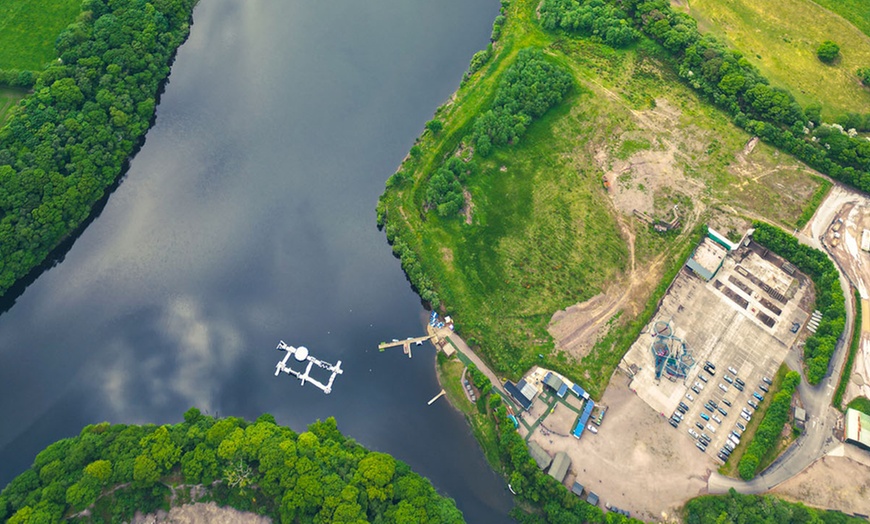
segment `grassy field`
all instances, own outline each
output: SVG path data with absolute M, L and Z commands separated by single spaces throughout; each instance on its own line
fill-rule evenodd
M 768 393 L 752 416 L 752 420 L 746 424 L 746 431 L 741 435 L 740 443 L 734 450 L 726 463 L 719 468 L 719 473 L 734 478 L 739 478 L 738 467 L 739 462 L 752 440 L 776 392 L 780 391 L 782 382 L 789 370 L 788 366 L 782 364 L 773 378 L 773 383 Z M 782 446 L 776 446 L 768 455 L 761 457 L 758 469 L 760 473 L 786 448 Z
M 0 87 L 0 128 L 4 124 L 10 109 L 22 98 L 27 94 L 24 92 L 19 90 L 4 88 Z
M 81 0 L 3 0 L 0 4 L 0 69 L 18 69 L 41 70 L 47 63 L 56 58 L 54 43 L 57 37 L 64 28 L 75 20 L 81 9 Z
M 870 90 L 862 87 L 855 74 L 856 69 L 870 64 L 870 37 L 841 17 L 831 16 L 829 12 L 810 0 L 693 0 L 688 3 L 691 15 L 697 19 L 701 29 L 721 37 L 739 50 L 770 79 L 772 84 L 788 88 L 802 105 L 822 104 L 824 117 L 830 118 L 847 112 L 870 113 Z M 832 40 L 841 47 L 841 58 L 832 65 L 824 65 L 816 56 L 817 45 L 826 40 Z M 862 3 L 864 18 L 870 10 L 866 2 L 855 0 L 855 11 Z
M 870 415 L 870 399 L 863 397 L 857 397 L 848 404 L 848 408 L 851 408 L 862 412 L 866 414 Z
M 813 0 L 818 4 L 838 14 L 850 22 L 867 35 L 870 36 L 870 8 L 865 0 Z
M 460 88 L 453 100 L 434 115 L 445 124 L 438 136 L 426 131 L 418 141 L 419 154 L 408 158 L 401 169 L 409 175 L 400 182 L 392 181 L 380 204 L 388 226 L 410 247 L 464 338 L 479 350 L 496 371 L 515 378 L 537 363 L 559 369 L 595 393 L 602 392 L 623 350 L 617 340 L 603 339 L 591 355 L 580 360 L 557 351 L 546 328 L 554 312 L 600 293 L 607 285 L 636 272 L 651 283 L 632 301 L 635 306 L 613 319 L 612 333 L 630 329 L 645 310 L 659 279 L 679 266 L 695 225 L 704 221 L 705 209 L 716 205 L 763 216 L 793 226 L 820 184 L 801 164 L 761 143 L 749 153 L 744 149 L 751 136 L 731 124 L 726 116 L 702 101 L 679 81 L 655 45 L 645 41 L 633 49 L 617 50 L 582 39 L 547 33 L 536 23 L 534 0 L 515 0 L 511 5 L 503 38 L 496 46 L 492 60 Z M 424 198 L 429 175 L 456 151 L 477 116 L 490 104 L 499 76 L 522 47 L 537 46 L 574 75 L 576 86 L 565 101 L 532 125 L 518 144 L 496 150 L 465 184 L 472 207 L 470 224 L 463 215 L 445 218 L 424 210 Z M 658 235 L 631 216 L 632 208 L 647 205 L 654 216 L 667 214 L 678 203 L 689 227 L 680 235 Z M 609 192 L 603 187 L 602 176 L 620 169 L 618 188 Z

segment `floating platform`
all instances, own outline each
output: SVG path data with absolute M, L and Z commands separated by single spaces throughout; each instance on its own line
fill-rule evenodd
M 411 344 L 421 345 L 425 341 L 434 337 L 434 334 L 421 337 L 410 337 L 404 340 L 395 339 L 391 342 L 383 342 L 379 344 L 379 350 L 383 351 L 388 348 L 392 347 L 403 346 L 404 354 L 407 354 L 411 359 Z
M 284 341 L 280 341 L 276 349 L 280 351 L 285 351 L 286 354 L 283 360 L 278 362 L 276 366 L 275 376 L 277 376 L 282 372 L 295 377 L 301 380 L 301 385 L 309 382 L 317 387 L 327 394 L 331 393 L 333 383 L 336 376 L 343 373 L 340 360 L 334 365 L 320 360 L 310 355 L 308 349 L 304 346 L 295 347 L 287 345 Z M 310 372 L 314 366 L 324 369 L 331 372 L 328 382 L 324 384 L 310 376 Z M 297 371 L 288 366 L 291 357 L 299 363 L 308 362 L 304 371 Z

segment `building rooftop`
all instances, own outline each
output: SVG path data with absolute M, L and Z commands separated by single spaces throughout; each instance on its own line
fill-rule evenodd
M 551 463 L 552 460 L 548 453 L 538 444 L 530 441 L 528 444 L 530 454 L 537 464 L 540 469 L 543 470 L 547 468 Z
M 794 416 L 796 421 L 802 422 L 806 422 L 807 416 L 807 415 L 806 411 L 802 408 L 798 407 L 796 407 Z
M 599 499 L 598 495 L 593 492 L 589 492 L 589 494 L 586 500 L 590 504 L 596 507 L 599 503 Z
M 582 494 L 584 490 L 584 486 L 578 482 L 575 481 L 571 489 L 572 492 L 578 496 L 582 496 Z
M 845 432 L 846 442 L 848 442 L 870 451 L 870 416 L 867 415 L 857 410 L 851 408 L 847 410 L 845 420 Z
M 686 265 L 699 276 L 708 281 L 712 279 L 720 267 L 728 251 L 720 244 L 706 236 L 698 246 Z
M 521 406 L 524 410 L 528 410 L 531 405 L 531 400 L 525 397 L 519 388 L 510 381 L 506 381 L 504 384 L 504 388 Z
M 548 474 L 557 480 L 557 481 L 562 482 L 566 475 L 571 464 L 571 460 L 567 453 L 559 451 L 554 457 Z
M 555 391 L 559 391 L 559 390 L 564 384 L 560 377 L 555 374 L 551 372 L 548 372 L 544 379 L 544 384 L 551 388 Z

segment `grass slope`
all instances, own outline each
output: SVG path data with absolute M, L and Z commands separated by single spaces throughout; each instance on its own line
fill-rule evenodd
M 632 159 L 637 166 L 662 164 L 653 175 L 641 180 L 629 168 L 618 181 L 667 212 L 676 204 L 697 224 L 708 206 L 724 206 L 770 217 L 780 223 L 795 224 L 819 184 L 802 165 L 760 143 L 750 155 L 742 152 L 750 137 L 681 83 L 655 44 L 647 41 L 629 50 L 617 50 L 583 39 L 543 32 L 535 18 L 535 0 L 514 0 L 509 8 L 506 24 L 489 63 L 462 85 L 453 99 L 434 115 L 445 125 L 437 135 L 427 130 L 400 169 L 406 175 L 392 178 L 378 208 L 386 217 L 387 232 L 408 245 L 465 339 L 480 350 L 496 371 L 515 377 L 536 363 L 557 368 L 584 384 L 592 394 L 601 394 L 624 348 L 611 337 L 603 340 L 582 362 L 556 350 L 547 329 L 552 313 L 593 296 L 634 269 L 658 263 L 643 276 L 650 281 L 634 299 L 636 306 L 614 318 L 612 334 L 631 326 L 647 307 L 647 301 L 661 277 L 682 263 L 677 255 L 688 245 L 690 230 L 676 238 L 659 236 L 631 217 L 631 202 L 603 189 L 602 176 L 618 161 Z M 473 208 L 470 225 L 463 216 L 443 217 L 425 210 L 424 201 L 429 175 L 456 151 L 477 116 L 489 106 L 500 77 L 520 49 L 530 46 L 542 47 L 549 58 L 570 70 L 577 85 L 565 101 L 532 125 L 520 143 L 500 149 L 480 162 L 481 171 L 465 183 Z M 627 237 L 634 235 L 634 265 Z M 636 155 L 655 155 L 650 162 Z
M 65 27 L 74 21 L 80 11 L 82 0 L 3 0 L 0 4 L 0 69 L 18 69 L 41 70 L 49 62 L 56 58 L 55 45 L 56 38 Z
M 771 80 L 772 84 L 788 88 L 802 105 L 819 104 L 823 105 L 823 116 L 829 118 L 849 112 L 870 113 L 870 92 L 861 85 L 855 74 L 856 69 L 870 65 L 870 38 L 842 17 L 834 16 L 811 0 L 694 0 L 689 3 L 691 15 L 697 19 L 701 28 L 714 34 L 738 49 Z M 817 45 L 826 40 L 836 41 L 841 49 L 841 58 L 832 65 L 823 64 L 816 56 Z M 870 9 L 863 1 L 864 17 Z
M 868 7 L 866 0 L 813 0 L 818 4 L 830 10 L 846 19 L 867 35 L 870 36 L 870 7 Z
M 0 87 L 0 128 L 4 124 L 11 108 L 27 94 L 24 91 Z

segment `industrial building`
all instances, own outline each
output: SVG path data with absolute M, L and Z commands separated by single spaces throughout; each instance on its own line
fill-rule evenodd
M 521 406 L 524 410 L 528 410 L 531 406 L 534 399 L 538 392 L 536 388 L 524 380 L 520 380 L 516 385 L 508 380 L 504 384 L 504 388 Z

